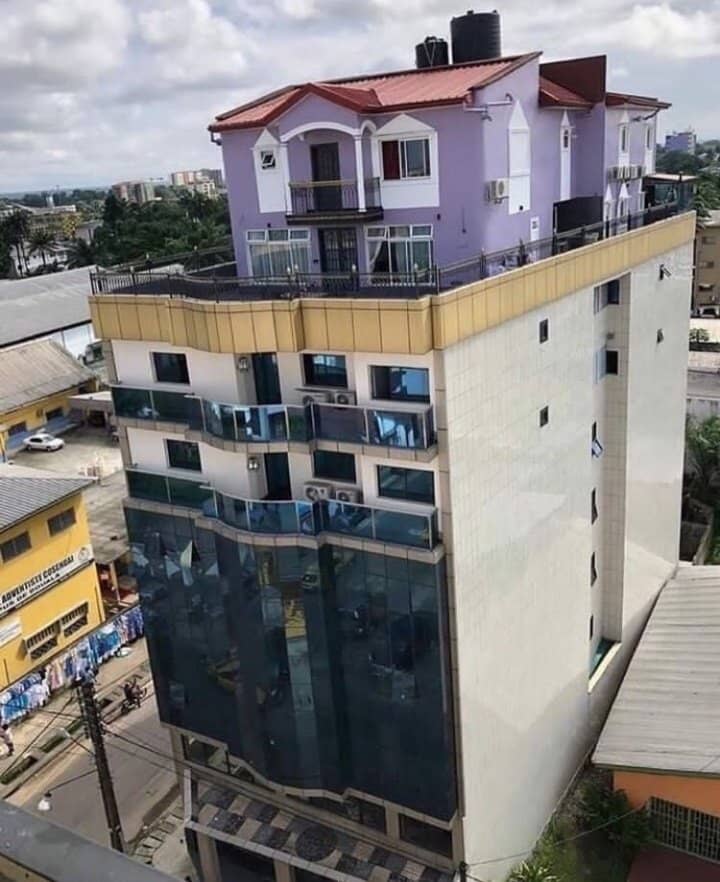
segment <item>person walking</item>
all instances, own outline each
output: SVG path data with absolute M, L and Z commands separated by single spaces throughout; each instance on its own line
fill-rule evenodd
M 8 724 L 4 723 L 0 728 L 0 738 L 7 748 L 7 756 L 12 756 L 14 753 L 14 740 Z

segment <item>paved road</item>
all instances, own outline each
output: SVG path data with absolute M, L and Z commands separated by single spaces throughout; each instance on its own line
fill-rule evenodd
M 95 767 L 93 758 L 76 744 L 50 768 L 34 777 L 10 797 L 10 802 L 37 813 L 37 803 L 45 791 L 54 791 L 51 816 L 54 821 L 104 845 L 109 844 L 102 802 L 96 774 L 88 775 L 73 783 L 55 790 L 64 781 Z M 144 818 L 170 791 L 177 782 L 171 760 L 127 741 L 108 735 L 105 740 L 125 837 L 129 841 L 139 833 Z M 169 757 L 171 753 L 168 735 L 161 729 L 153 696 L 149 695 L 140 708 L 110 724 L 108 728 L 133 742 L 141 742 Z

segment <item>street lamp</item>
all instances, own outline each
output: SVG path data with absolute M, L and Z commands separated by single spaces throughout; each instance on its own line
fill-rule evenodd
M 48 812 L 52 809 L 52 805 L 51 801 L 52 793 L 47 791 L 43 796 L 37 803 L 37 809 L 42 812 Z
M 94 768 L 79 775 L 73 777 L 56 785 L 52 791 L 45 792 L 36 805 L 37 810 L 44 813 L 49 813 L 52 809 L 52 799 L 53 793 L 60 789 L 81 779 L 96 773 L 96 769 Z

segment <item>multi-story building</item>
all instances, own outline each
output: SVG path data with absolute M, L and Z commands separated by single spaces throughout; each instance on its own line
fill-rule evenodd
M 693 306 L 696 311 L 706 310 L 708 314 L 720 315 L 720 211 L 715 210 L 709 212 L 707 217 L 699 221 L 696 237 L 695 266 Z
M 688 324 L 694 217 L 643 208 L 642 171 L 652 166 L 657 100 L 606 92 L 603 58 L 540 65 L 537 54 L 502 59 L 494 46 L 486 60 L 287 88 L 220 117 L 210 127 L 222 143 L 237 264 L 220 277 L 94 274 L 93 322 L 105 341 L 128 486 L 126 513 L 142 599 L 159 708 L 188 779 L 188 839 L 210 881 L 227 865 L 252 878 L 316 882 L 325 878 L 447 880 L 464 861 L 474 876 L 498 880 L 533 844 L 591 744 L 658 591 L 675 570 L 679 538 Z
M 692 154 L 696 153 L 697 142 L 696 133 L 691 129 L 680 132 L 673 132 L 665 135 L 665 151 L 677 151 Z
M 5 464 L 0 466 L 0 683 L 6 687 L 55 656 L 102 623 L 104 614 L 82 494 L 82 489 L 93 483 L 91 479 Z
M 155 191 L 154 184 L 150 181 L 127 181 L 112 185 L 111 190 L 113 194 L 118 200 L 131 202 L 139 205 L 155 200 Z
M 198 170 L 194 171 L 184 171 L 171 173 L 171 185 L 195 192 L 199 193 L 210 198 L 217 198 L 217 187 L 216 182 L 212 176 L 214 170 Z

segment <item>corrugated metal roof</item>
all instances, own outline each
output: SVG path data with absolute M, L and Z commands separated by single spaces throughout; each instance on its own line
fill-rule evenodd
M 0 281 L 0 310 L 2 317 L 0 324 L 0 347 L 53 333 L 63 328 L 90 322 L 88 298 L 90 291 L 89 271 L 95 267 L 84 267 L 79 269 L 22 279 Z
M 538 56 L 539 52 L 525 55 L 475 62 L 471 64 L 409 70 L 291 86 L 248 104 L 219 115 L 210 127 L 211 131 L 222 131 L 263 125 L 275 118 L 307 94 L 317 94 L 361 112 L 383 112 L 399 109 L 463 102 L 473 88 L 481 88 Z
M 8 464 L 0 464 L 0 530 L 5 530 L 33 514 L 92 484 L 93 480 L 86 477 L 64 476 L 54 472 Z
M 634 655 L 604 727 L 592 760 L 600 766 L 697 774 L 720 774 L 720 566 L 680 567 L 676 577 L 663 589 Z
M 688 371 L 687 398 L 699 398 L 709 399 L 720 398 L 720 376 L 715 372 L 708 370 L 696 370 L 690 369 Z
M 47 396 L 58 393 L 93 379 L 94 374 L 71 356 L 63 347 L 51 340 L 39 340 L 6 349 L 0 350 L 0 415 L 32 403 Z
M 539 83 L 540 97 L 540 104 L 543 106 L 574 107 L 586 109 L 593 107 L 591 102 L 569 89 L 540 75 Z

